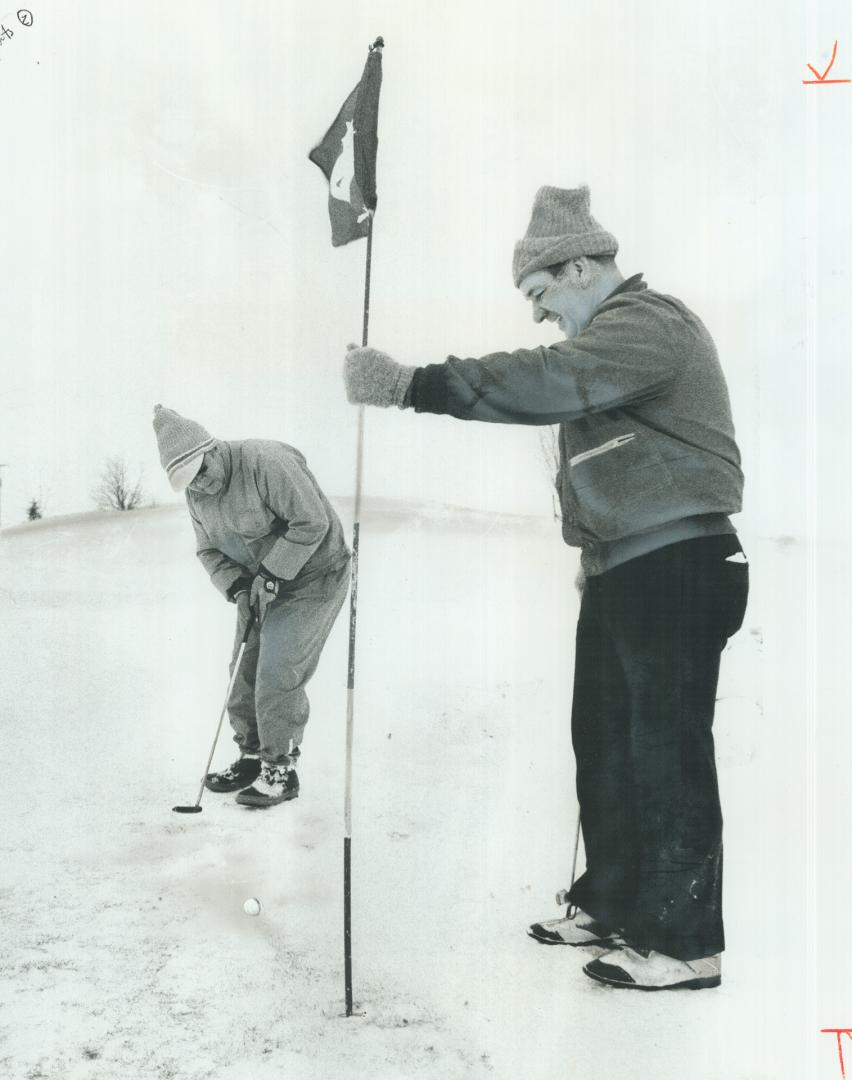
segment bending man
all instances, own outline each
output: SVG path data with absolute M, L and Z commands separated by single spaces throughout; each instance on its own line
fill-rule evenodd
M 310 709 L 305 687 L 313 673 L 347 591 L 350 558 L 339 519 L 299 452 L 286 444 L 269 440 L 216 441 L 201 425 L 158 404 L 153 420 L 163 466 L 175 491 L 184 491 L 197 540 L 197 554 L 215 587 L 238 608 L 236 639 L 231 671 L 251 613 L 254 620 L 228 706 L 229 718 L 241 756 L 223 771 L 207 774 L 206 787 L 217 792 L 239 791 L 236 802 L 253 807 L 267 807 L 299 796 L 296 766 Z

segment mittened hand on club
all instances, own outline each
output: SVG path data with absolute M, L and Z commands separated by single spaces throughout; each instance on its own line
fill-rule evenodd
M 277 597 L 279 588 L 277 580 L 270 576 L 259 573 L 253 579 L 250 596 L 250 605 L 256 614 L 258 623 L 263 623 L 268 607 Z
M 237 594 L 234 598 L 238 608 L 238 616 L 241 623 L 245 624 L 251 616 L 251 597 L 250 590 L 246 589 Z
M 387 407 L 394 406 L 405 408 L 405 397 L 416 368 L 399 364 L 385 353 L 371 347 L 360 347 L 350 344 L 347 348 L 344 371 L 347 399 L 353 404 Z

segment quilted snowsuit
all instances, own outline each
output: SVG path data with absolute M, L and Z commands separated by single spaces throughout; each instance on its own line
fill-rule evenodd
M 255 576 L 260 566 L 279 579 L 279 594 L 268 608 L 262 626 L 251 631 L 228 707 L 235 740 L 242 752 L 258 753 L 265 762 L 286 763 L 298 750 L 310 712 L 305 687 L 317 667 L 321 652 L 344 600 L 348 586 L 350 557 L 339 519 L 298 451 L 282 443 L 265 440 L 219 442 L 226 466 L 225 484 L 217 494 L 204 494 L 187 488 L 186 499 L 197 537 L 197 554 L 214 584 L 227 599 L 233 600 L 235 590 Z M 231 671 L 246 626 L 238 619 Z

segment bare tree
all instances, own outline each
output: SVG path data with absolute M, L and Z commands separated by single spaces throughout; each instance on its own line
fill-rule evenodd
M 560 465 L 560 459 L 558 427 L 552 426 L 538 427 L 540 452 L 546 466 L 551 483 L 551 491 L 552 509 L 554 520 L 559 520 L 560 516 L 558 500 L 557 475 Z
M 39 499 L 33 498 L 26 511 L 28 520 L 33 521 L 41 519 L 43 516 L 42 510 Z
M 92 493 L 92 497 L 99 509 L 105 510 L 128 511 L 138 508 L 144 500 L 141 471 L 134 484 L 129 477 L 127 467 L 122 457 L 114 457 L 106 460 L 98 482 Z

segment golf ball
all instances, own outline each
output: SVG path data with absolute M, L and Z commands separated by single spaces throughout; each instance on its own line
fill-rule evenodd
M 260 914 L 261 908 L 261 903 L 257 898 L 252 897 L 245 900 L 243 907 L 246 914 L 256 916 Z

